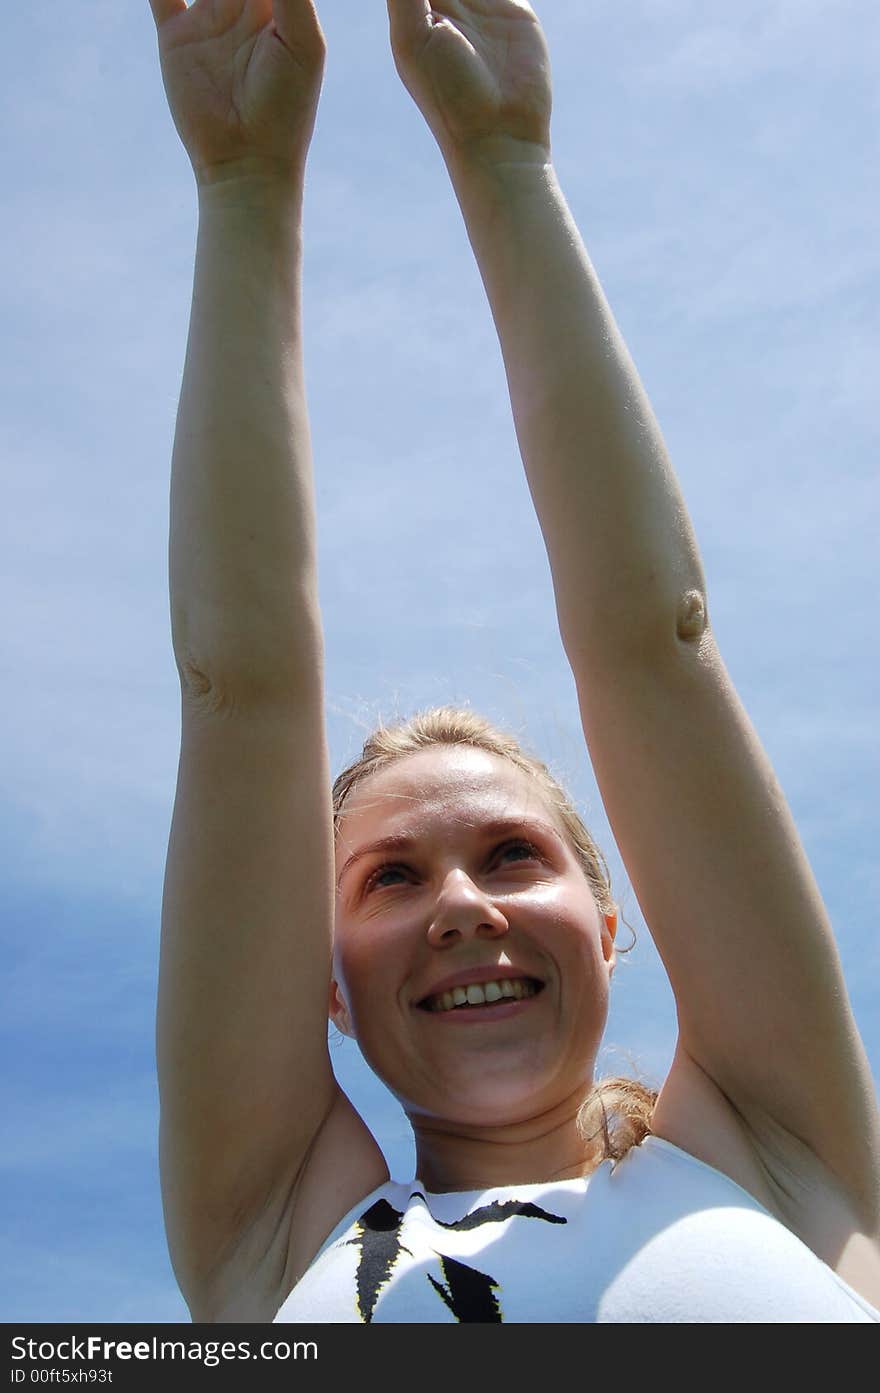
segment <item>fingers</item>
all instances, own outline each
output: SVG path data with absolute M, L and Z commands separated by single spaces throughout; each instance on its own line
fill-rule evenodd
M 308 49 L 313 47 L 317 50 L 326 49 L 326 42 L 320 24 L 313 0 L 272 0 L 273 21 L 281 40 L 291 49 Z
M 392 46 L 399 51 L 407 51 L 416 48 L 430 26 L 431 5 L 428 0 L 387 0 Z
M 148 0 L 157 28 L 164 23 L 187 9 L 186 0 Z

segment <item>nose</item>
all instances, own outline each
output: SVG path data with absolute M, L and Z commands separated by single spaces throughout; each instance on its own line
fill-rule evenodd
M 445 948 L 473 938 L 496 938 L 510 931 L 506 917 L 492 900 L 481 892 L 464 872 L 454 872 L 448 877 L 437 903 L 435 911 L 427 932 L 428 941 L 433 948 Z

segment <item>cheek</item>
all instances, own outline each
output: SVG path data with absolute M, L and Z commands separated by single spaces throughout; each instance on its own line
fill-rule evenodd
M 334 942 L 333 973 L 348 1010 L 354 1035 L 364 1058 L 375 1074 L 394 1090 L 390 1079 L 400 1052 L 395 1042 L 398 1038 L 394 1025 L 398 1015 L 396 1007 L 404 970 L 401 946 L 387 932 L 379 931 L 377 926 L 357 926 L 336 934 Z
M 561 975 L 564 992 L 566 996 L 579 1002 L 584 999 L 593 1000 L 606 992 L 608 972 L 599 927 L 592 923 L 586 924 L 569 922 L 559 926 L 551 949 Z
M 386 988 L 393 989 L 395 984 L 395 966 L 399 975 L 401 958 L 400 947 L 393 934 L 377 922 L 366 924 L 337 923 L 333 946 L 333 974 L 353 1003 Z

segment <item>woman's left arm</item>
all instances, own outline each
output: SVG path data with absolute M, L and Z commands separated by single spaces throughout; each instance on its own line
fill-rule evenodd
M 500 337 L 521 454 L 550 561 L 561 637 L 576 682 L 584 733 L 613 833 L 675 994 L 682 1051 L 717 1084 L 757 1139 L 779 1127 L 818 1156 L 842 1185 L 870 1233 L 880 1233 L 880 1116 L 868 1062 L 851 1009 L 831 925 L 782 791 L 720 657 L 709 622 L 705 580 L 691 522 L 654 416 L 557 181 L 549 151 L 550 81 L 546 44 L 532 9 L 520 0 L 452 0 L 431 10 L 422 0 L 388 0 L 397 69 L 438 140 L 466 223 Z M 755 616 L 756 633 L 772 642 L 772 603 Z

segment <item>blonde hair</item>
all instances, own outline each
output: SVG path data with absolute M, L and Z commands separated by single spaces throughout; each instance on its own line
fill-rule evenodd
M 602 913 L 616 912 L 608 866 L 568 795 L 544 762 L 524 748 L 517 738 L 469 709 L 447 705 L 419 711 L 407 720 L 388 725 L 381 721 L 364 743 L 360 756 L 339 773 L 332 788 L 334 837 L 338 836 L 346 800 L 361 783 L 404 757 L 434 746 L 466 745 L 506 759 L 528 776 L 557 816 Z M 639 1080 L 615 1076 L 595 1083 L 581 1108 L 578 1121 L 583 1140 L 593 1143 L 599 1159 L 619 1160 L 648 1133 L 657 1092 Z

